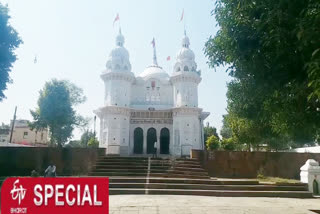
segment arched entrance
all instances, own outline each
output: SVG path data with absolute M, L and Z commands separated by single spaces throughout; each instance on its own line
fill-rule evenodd
M 153 154 L 154 152 L 154 142 L 156 142 L 157 141 L 156 130 L 155 128 L 149 128 L 147 132 L 147 154 Z
M 160 154 L 169 154 L 170 137 L 169 129 L 165 128 L 162 128 L 160 134 Z
M 143 132 L 142 128 L 139 127 L 134 130 L 134 154 L 143 154 Z

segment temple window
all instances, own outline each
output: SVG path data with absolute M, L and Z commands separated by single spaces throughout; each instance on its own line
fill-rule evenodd
M 184 66 L 184 71 L 189 71 L 188 66 Z

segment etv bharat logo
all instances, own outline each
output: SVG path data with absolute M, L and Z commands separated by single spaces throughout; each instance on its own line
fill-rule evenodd
M 22 187 L 22 186 L 21 184 L 18 188 L 19 179 L 18 179 L 14 182 L 13 187 L 13 188 L 10 192 L 11 196 L 12 194 L 12 199 L 14 200 L 18 199 L 19 202 L 18 202 L 20 206 L 21 201 L 25 198 L 26 190 L 26 189 Z

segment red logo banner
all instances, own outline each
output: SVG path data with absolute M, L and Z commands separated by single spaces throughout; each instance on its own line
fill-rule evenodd
M 5 180 L 1 188 L 1 214 L 65 214 L 84 214 L 88 213 L 93 214 L 109 214 L 109 178 L 73 178 L 69 177 L 63 178 L 36 178 L 12 177 Z

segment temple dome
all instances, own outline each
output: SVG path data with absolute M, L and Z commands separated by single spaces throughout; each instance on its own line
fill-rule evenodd
M 152 78 L 158 79 L 164 81 L 170 80 L 168 79 L 170 78 L 168 74 L 168 73 L 164 71 L 161 67 L 156 65 L 152 65 L 152 66 L 147 67 L 139 76 L 145 80 Z
M 188 60 L 193 61 L 195 59 L 195 55 L 193 51 L 191 49 L 183 47 L 184 48 L 181 48 L 177 54 L 177 60 L 183 61 L 184 60 Z

